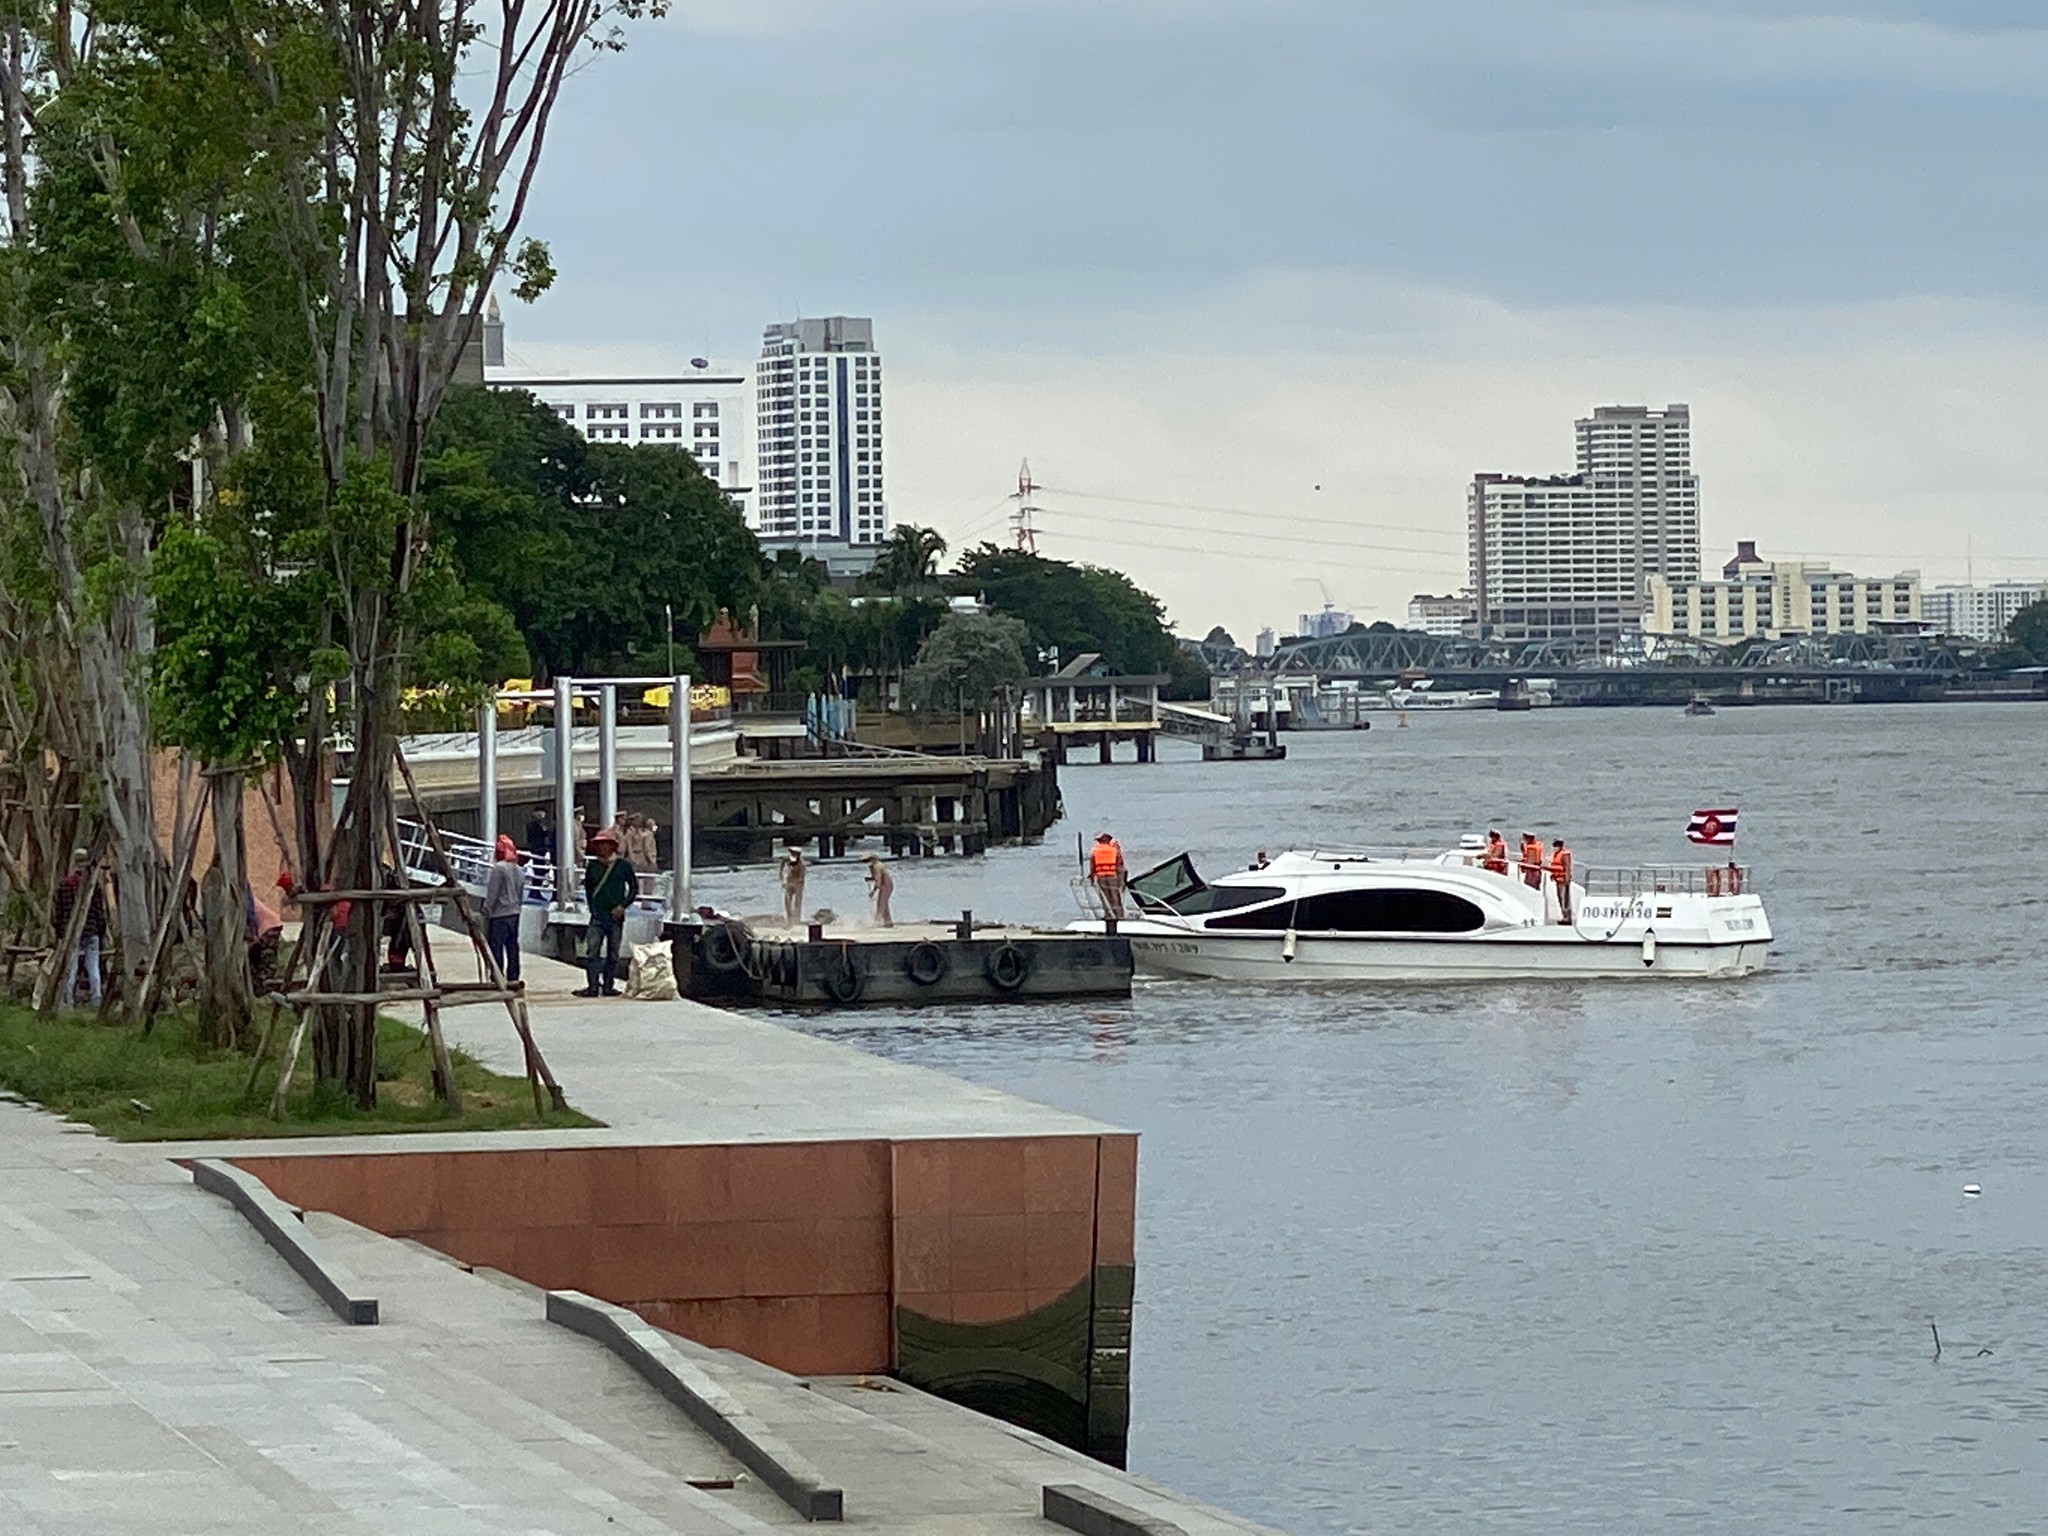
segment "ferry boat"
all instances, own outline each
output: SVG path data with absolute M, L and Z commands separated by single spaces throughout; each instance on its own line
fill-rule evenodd
M 1394 688 L 1386 694 L 1389 706 L 1398 710 L 1433 711 L 1475 709 L 1495 710 L 1499 707 L 1500 695 L 1498 691 L 1473 689 L 1433 691 L 1427 679 L 1411 688 Z
M 1487 979 L 1640 977 L 1656 979 L 1745 976 L 1764 968 L 1772 938 L 1764 907 L 1742 865 L 1575 869 L 1567 911 L 1562 912 L 1547 872 L 1540 887 L 1527 885 L 1513 865 L 1505 875 L 1482 867 L 1483 850 L 1470 837 L 1459 848 L 1441 852 L 1317 849 L 1286 852 L 1259 867 L 1205 882 L 1186 853 L 1130 880 L 1115 931 L 1129 938 L 1138 970 L 1161 975 L 1261 981 L 1446 981 Z M 1099 934 L 1108 926 L 1098 907 L 1096 915 L 1069 928 Z

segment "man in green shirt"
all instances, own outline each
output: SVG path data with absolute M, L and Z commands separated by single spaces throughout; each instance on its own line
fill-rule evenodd
M 589 844 L 591 857 L 587 863 L 583 881 L 589 915 L 585 963 L 588 986 L 573 994 L 580 997 L 617 996 L 615 975 L 626 913 L 638 894 L 637 877 L 632 865 L 620 856 L 617 834 L 607 827 L 592 835 Z

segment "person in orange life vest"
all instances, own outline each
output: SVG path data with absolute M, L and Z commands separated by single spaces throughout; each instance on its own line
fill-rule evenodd
M 1540 841 L 1525 831 L 1521 837 L 1518 867 L 1524 883 L 1532 889 L 1541 889 L 1545 861 L 1544 850 Z
M 1107 831 L 1099 833 L 1089 857 L 1089 875 L 1102 897 L 1107 917 L 1120 920 L 1123 916 L 1123 889 L 1126 870 L 1121 848 Z
M 1490 829 L 1487 835 L 1485 850 L 1482 860 L 1482 868 L 1489 872 L 1506 875 L 1508 867 L 1508 856 L 1505 842 L 1498 830 Z
M 1549 871 L 1557 896 L 1561 922 L 1568 923 L 1572 922 L 1571 903 L 1571 884 L 1572 856 L 1563 839 L 1554 839 L 1549 862 Z

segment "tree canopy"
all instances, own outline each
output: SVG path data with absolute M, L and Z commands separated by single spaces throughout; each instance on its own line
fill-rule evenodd
M 534 666 L 546 674 L 603 672 L 663 656 L 670 614 L 684 643 L 725 609 L 744 615 L 762 595 L 766 573 L 758 546 L 737 509 L 689 454 L 667 446 L 592 444 L 527 391 L 461 387 L 452 391 L 437 421 L 422 472 L 422 499 L 464 583 L 507 612 Z

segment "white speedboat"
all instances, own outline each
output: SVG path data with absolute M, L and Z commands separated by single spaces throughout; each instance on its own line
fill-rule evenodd
M 1389 705 L 1395 709 L 1429 711 L 1472 709 L 1497 709 L 1500 695 L 1496 690 L 1431 690 L 1426 682 L 1409 689 L 1395 688 L 1386 694 Z
M 1550 879 L 1532 888 L 1512 866 L 1506 875 L 1487 870 L 1469 845 L 1443 853 L 1320 850 L 1286 852 L 1262 867 L 1204 882 L 1186 854 L 1130 880 L 1117 931 L 1129 938 L 1139 970 L 1156 974 L 1250 980 L 1319 981 L 1742 976 L 1762 969 L 1773 934 L 1745 867 L 1681 866 L 1578 870 L 1563 912 Z M 1074 931 L 1105 932 L 1103 915 L 1070 926 Z

